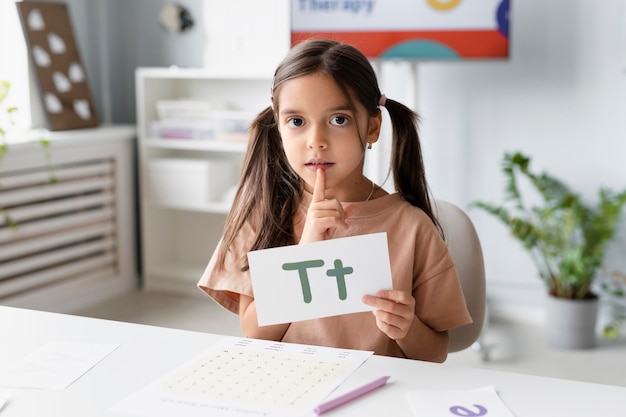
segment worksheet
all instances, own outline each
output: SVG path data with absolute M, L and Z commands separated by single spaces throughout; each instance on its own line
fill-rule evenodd
M 288 416 L 307 415 L 355 370 L 371 356 L 373 352 L 312 346 L 243 338 L 227 337 L 195 358 L 114 406 L 113 411 L 143 416 L 162 417 L 175 415 L 196 416 L 226 416 L 230 417 L 251 416 Z

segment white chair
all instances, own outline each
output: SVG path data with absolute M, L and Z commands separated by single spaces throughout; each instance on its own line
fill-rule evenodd
M 443 229 L 448 248 L 455 265 L 465 298 L 468 310 L 473 320 L 472 324 L 467 325 L 450 330 L 448 352 L 455 352 L 466 349 L 474 344 L 480 336 L 485 318 L 486 306 L 485 271 L 482 250 L 479 239 L 473 224 L 465 212 L 453 204 L 442 200 L 434 200 L 433 209 Z

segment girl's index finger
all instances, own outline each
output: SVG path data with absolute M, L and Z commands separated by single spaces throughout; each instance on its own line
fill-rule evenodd
M 320 202 L 325 200 L 325 174 L 323 169 L 316 169 L 316 180 L 314 185 L 312 202 Z

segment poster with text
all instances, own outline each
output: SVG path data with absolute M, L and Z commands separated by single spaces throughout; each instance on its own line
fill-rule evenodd
M 510 0 L 316 0 L 291 0 L 291 40 L 293 45 L 309 38 L 329 38 L 354 45 L 368 57 L 374 59 L 447 60 L 472 59 L 503 59 L 509 57 L 509 18 Z

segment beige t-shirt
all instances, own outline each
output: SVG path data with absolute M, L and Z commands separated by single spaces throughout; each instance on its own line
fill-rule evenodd
M 396 193 L 365 202 L 350 203 L 356 205 L 356 212 L 347 220 L 348 230 L 336 232 L 335 238 L 382 232 L 387 234 L 393 289 L 410 291 L 415 299 L 415 313 L 420 320 L 434 330 L 441 331 L 471 323 L 471 318 L 467 310 L 464 298 L 452 260 L 445 244 L 432 222 L 422 210 L 411 205 Z M 397 343 L 377 328 L 374 316 L 370 311 L 291 323 L 282 340 L 287 342 L 365 350 L 369 350 L 381 355 L 405 357 Z M 241 254 L 247 252 L 245 248 L 246 235 L 241 237 L 227 255 L 225 271 L 217 273 L 215 267 L 217 249 L 198 284 L 200 288 L 224 307 L 237 314 L 239 309 L 238 293 L 254 297 L 249 271 L 242 272 L 240 264 L 233 261 L 241 258 Z M 297 236 L 301 235 L 307 210 L 312 195 L 304 192 L 304 197 L 294 221 L 294 228 Z M 415 343 L 419 343 L 419 335 L 415 335 Z

